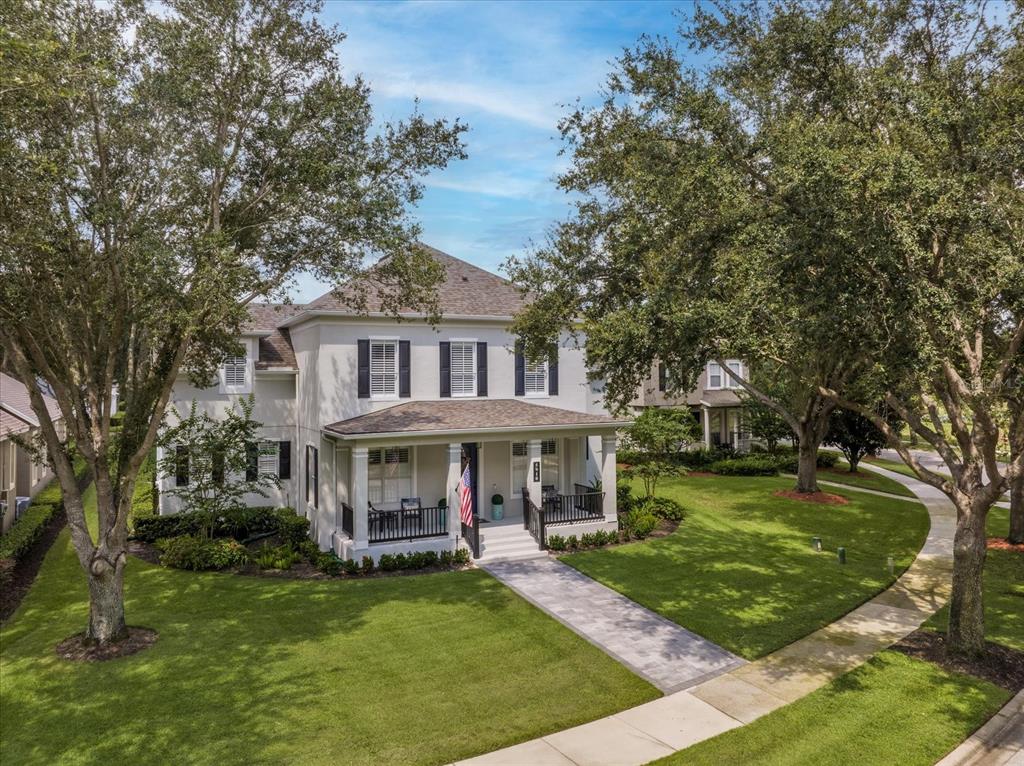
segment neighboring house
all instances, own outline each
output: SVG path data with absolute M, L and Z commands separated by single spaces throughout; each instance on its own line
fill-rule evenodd
M 737 392 L 741 387 L 715 362 L 709 362 L 701 372 L 696 388 L 686 393 L 670 393 L 671 373 L 664 363 L 659 362 L 652 366 L 651 376 L 643 385 L 631 405 L 637 411 L 650 407 L 688 408 L 701 427 L 701 441 L 706 448 L 723 445 L 729 445 L 740 451 L 748 451 L 752 439 L 744 428 L 742 402 Z M 746 363 L 740 360 L 726 360 L 726 364 L 745 380 L 749 373 Z
M 45 461 L 35 462 L 29 452 L 19 441 L 30 442 L 38 432 L 39 422 L 31 408 L 29 390 L 19 380 L 4 373 L 0 373 L 0 508 L 3 512 L 0 521 L 0 531 L 6 532 L 35 495 L 49 482 L 54 475 Z M 62 429 L 62 417 L 56 399 L 41 391 L 51 418 Z
M 382 313 L 379 296 L 369 295 L 365 314 L 355 313 L 345 301 L 345 286 L 302 306 L 254 306 L 242 339 L 246 356 L 226 359 L 215 386 L 197 389 L 181 378 L 174 387 L 172 404 L 184 413 L 194 398 L 209 413 L 224 412 L 238 397 L 255 394 L 254 419 L 263 423 L 256 470 L 277 473 L 282 487 L 269 498 L 247 497 L 251 505 L 275 504 L 293 507 L 310 519 L 312 536 L 320 546 L 348 559 L 414 550 L 452 550 L 462 535 L 457 488 L 467 465 L 472 479 L 474 511 L 486 522 L 477 528 L 484 537 L 495 528 L 525 537 L 523 488 L 549 526 L 574 522 L 569 535 L 615 526 L 615 431 L 626 423 L 609 417 L 600 400 L 600 385 L 588 382 L 582 349 L 565 333 L 548 360 L 533 364 L 517 352 L 509 324 L 524 302 L 518 289 L 504 279 L 444 253 L 427 248 L 445 271 L 439 291 L 443 320 L 433 328 L 419 312 L 401 313 L 402 322 Z M 160 479 L 162 491 L 187 479 L 187 445 L 179 445 L 179 475 Z M 180 511 L 177 498 L 161 492 L 160 513 Z M 504 518 L 494 519 L 490 503 L 493 494 L 504 496 Z M 539 538 L 538 515 L 533 514 L 533 535 Z M 589 489 L 598 481 L 609 491 L 602 493 Z

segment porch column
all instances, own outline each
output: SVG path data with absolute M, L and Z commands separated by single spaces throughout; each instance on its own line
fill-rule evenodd
M 354 447 L 351 451 L 350 494 L 354 517 L 354 542 L 357 549 L 367 548 L 368 544 L 368 449 L 364 447 Z
M 603 511 L 606 522 L 617 522 L 617 484 L 616 451 L 617 437 L 613 434 L 602 436 L 602 467 L 601 476 L 604 495 L 603 502 Z
M 458 490 L 462 472 L 461 467 L 462 447 L 461 443 L 449 443 L 448 448 L 448 468 L 445 489 L 445 497 L 447 498 L 449 537 L 455 539 L 461 535 L 461 520 L 459 512 L 460 503 Z
M 542 448 L 542 440 L 533 439 L 527 442 L 527 452 L 528 460 L 526 486 L 532 501 L 538 508 L 542 505 L 543 497 Z
M 706 406 L 702 404 L 703 426 L 704 444 L 707 449 L 711 448 L 710 417 L 710 409 Z

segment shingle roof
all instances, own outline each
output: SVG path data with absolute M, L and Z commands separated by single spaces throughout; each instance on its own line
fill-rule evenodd
M 0 403 L 9 416 L 13 416 L 18 421 L 38 428 L 39 423 L 31 406 L 31 402 L 28 388 L 19 380 L 5 373 L 0 373 Z M 52 420 L 59 420 L 63 417 L 56 399 L 45 393 L 41 393 Z M 15 421 L 5 418 L 4 422 L 16 433 L 23 431 L 24 427 L 19 427 Z
M 595 425 L 609 426 L 624 425 L 629 421 L 619 421 L 606 415 L 584 413 L 534 404 L 512 399 L 468 399 L 462 400 L 416 401 L 404 403 L 328 425 L 327 429 L 337 434 L 350 436 L 391 433 L 411 433 L 441 431 L 484 431 L 495 428 L 580 427 Z
M 444 281 L 438 288 L 443 315 L 502 317 L 512 316 L 525 305 L 523 294 L 514 284 L 503 278 L 427 245 L 419 245 L 444 267 Z M 358 288 L 359 282 L 345 284 L 311 302 L 305 308 L 311 310 L 323 310 L 356 313 L 345 299 L 345 295 L 353 295 Z M 366 297 L 366 308 L 368 312 L 381 312 L 383 302 L 375 290 L 369 290 Z
M 10 434 L 19 434 L 28 431 L 32 428 L 32 424 L 8 411 L 0 406 L 0 437 L 5 437 Z
M 303 305 L 285 304 L 264 304 L 256 303 L 249 305 L 249 320 L 243 328 L 243 332 L 271 332 L 268 336 L 260 337 L 258 341 L 259 351 L 259 359 L 256 363 L 256 369 L 286 368 L 292 369 L 297 366 L 289 331 L 276 326 L 286 319 L 303 310 Z

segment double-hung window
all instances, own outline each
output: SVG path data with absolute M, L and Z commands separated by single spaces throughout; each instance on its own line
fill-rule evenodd
M 412 497 L 412 466 L 410 449 L 406 447 L 390 447 L 392 448 L 372 449 L 368 450 L 368 497 L 372 504 L 398 503 L 402 497 Z
M 260 441 L 258 447 L 258 472 L 260 476 L 268 475 L 273 476 L 278 476 L 279 470 L 279 453 L 280 447 L 278 441 Z
M 739 383 L 727 374 L 717 362 L 710 362 L 707 369 L 708 389 L 737 389 L 741 387 Z M 731 371 L 740 377 L 744 377 L 744 371 L 742 362 L 738 360 L 727 360 L 726 364 Z
M 245 388 L 247 384 L 247 360 L 245 356 L 236 356 L 232 355 L 225 358 L 223 364 L 223 379 L 225 389 L 229 392 L 234 392 Z
M 451 341 L 450 346 L 451 397 L 468 397 L 477 395 L 477 362 L 476 357 L 477 345 L 475 341 Z
M 398 396 L 398 340 L 370 340 L 370 393 L 372 398 L 390 398 Z
M 548 362 L 545 360 L 533 362 L 526 360 L 524 364 L 524 391 L 526 396 L 544 396 L 548 395 Z

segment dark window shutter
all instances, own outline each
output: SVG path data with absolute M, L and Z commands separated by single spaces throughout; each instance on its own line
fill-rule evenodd
M 398 352 L 399 358 L 399 398 L 409 398 L 411 395 L 411 354 L 410 341 L 400 339 Z
M 488 369 L 487 350 L 487 342 L 477 342 L 477 357 L 476 361 L 477 369 L 477 396 L 488 396 L 488 384 L 487 373 Z
M 175 482 L 176 486 L 186 486 L 189 482 L 189 453 L 187 445 L 177 445 L 175 449 Z
M 290 441 L 279 441 L 279 456 L 278 479 L 290 479 L 291 467 L 291 458 Z
M 522 349 L 522 344 L 517 342 L 515 350 L 515 396 L 525 396 L 525 362 Z
M 658 372 L 658 387 L 659 391 L 664 392 L 667 390 L 667 371 L 664 363 L 659 363 Z
M 558 347 L 556 346 L 552 351 L 549 358 L 548 371 L 548 393 L 553 396 L 559 394 L 558 381 Z
M 223 451 L 217 450 L 212 455 L 212 464 L 211 469 L 213 482 L 218 485 L 223 485 L 225 480 L 225 456 Z
M 246 473 L 246 481 L 256 481 L 258 477 L 258 446 L 251 442 L 246 444 L 246 454 L 247 458 Z
M 370 360 L 369 339 L 361 339 L 357 341 L 358 347 L 358 398 L 370 398 Z
M 450 342 L 441 341 L 439 345 L 440 373 L 440 397 L 451 397 L 451 371 L 450 367 L 451 363 Z
M 307 505 L 310 499 L 311 475 L 311 446 L 306 444 L 305 449 L 305 498 Z
M 313 483 L 314 481 L 313 492 L 314 500 L 313 504 L 314 508 L 319 508 L 319 479 L 318 456 L 318 448 L 312 448 L 313 462 Z

